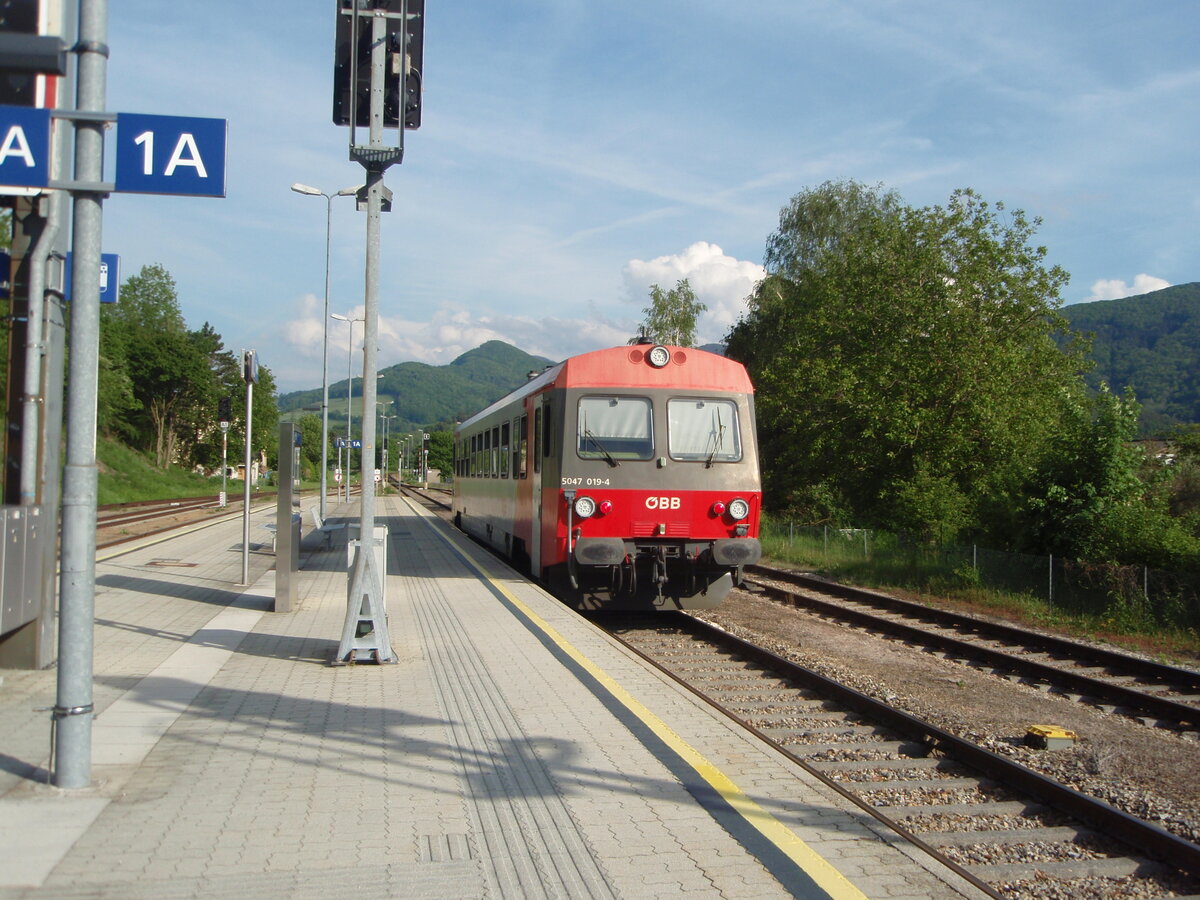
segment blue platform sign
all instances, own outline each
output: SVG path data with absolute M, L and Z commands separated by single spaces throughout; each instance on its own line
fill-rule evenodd
M 227 121 L 221 119 L 118 113 L 117 120 L 115 190 L 122 192 L 221 197 L 225 195 Z
M 51 117 L 50 110 L 30 107 L 0 106 L 0 185 L 21 187 L 46 187 L 50 176 L 50 149 Z
M 117 303 L 120 283 L 120 256 L 116 254 L 102 253 L 99 272 L 100 289 L 99 294 L 100 303 Z M 73 276 L 73 251 L 67 251 L 66 258 L 64 280 L 64 299 L 68 301 L 72 300 Z

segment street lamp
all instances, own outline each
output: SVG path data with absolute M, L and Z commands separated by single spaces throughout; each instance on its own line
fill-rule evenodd
M 400 417 L 394 413 L 393 415 L 381 416 L 384 426 L 384 433 L 382 447 L 382 477 L 383 487 L 386 491 L 387 484 L 389 455 L 388 450 L 388 439 L 390 431 L 390 421 Z M 390 400 L 380 405 L 389 406 L 394 402 Z
M 322 419 L 319 516 L 324 521 L 327 514 L 328 420 L 328 330 L 330 274 L 330 246 L 332 201 L 335 197 L 356 195 L 358 188 L 345 188 L 333 194 L 329 194 L 307 185 L 296 183 L 291 186 L 292 191 L 305 195 L 326 197 L 327 203 L 326 241 L 325 248 L 324 322 L 322 380 L 322 394 L 321 415 Z
M 365 318 L 361 317 L 354 318 L 331 313 L 330 318 L 348 322 L 350 326 L 350 336 L 348 346 L 348 372 L 347 409 L 346 464 L 344 469 L 346 489 L 346 503 L 350 498 L 350 447 L 349 443 L 351 428 L 352 394 L 353 383 L 352 378 L 352 360 L 353 326 L 355 322 L 365 322 Z

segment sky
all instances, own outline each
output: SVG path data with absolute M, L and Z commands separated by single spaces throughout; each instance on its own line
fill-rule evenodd
M 386 172 L 394 209 L 383 216 L 378 365 L 416 360 L 439 366 L 493 338 L 552 359 L 627 342 L 637 331 L 652 283 L 668 288 L 685 276 L 708 309 L 698 322 L 698 343 L 722 340 L 762 272 L 763 249 L 790 197 L 829 180 L 851 179 L 896 190 L 910 206 L 944 204 L 961 187 L 1043 220 L 1035 238 L 1069 274 L 1064 303 L 1114 299 L 1200 279 L 1200 7 L 1192 0 L 1006 0 L 647 0 L 611 3 L 579 0 L 426 0 L 422 126 L 406 134 L 404 163 Z M 104 251 L 119 254 L 124 278 L 155 262 L 171 272 L 189 328 L 210 322 L 233 351 L 254 347 L 283 392 L 321 386 L 327 200 L 290 191 L 297 181 L 330 193 L 363 183 L 363 169 L 348 157 L 349 129 L 331 124 L 335 0 L 206 0 L 202 3 L 121 0 L 108 5 L 107 103 L 109 111 L 228 119 L 227 197 L 218 199 L 113 193 L 104 205 Z M 366 219 L 350 197 L 332 200 L 329 311 L 352 318 L 363 314 Z M 328 322 L 330 383 L 362 363 L 345 322 Z

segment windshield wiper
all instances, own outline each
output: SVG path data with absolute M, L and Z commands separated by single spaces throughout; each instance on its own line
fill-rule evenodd
M 589 429 L 584 429 L 584 437 L 589 440 L 603 455 L 610 467 L 616 467 L 620 465 L 619 463 Z
M 714 446 L 705 463 L 705 468 L 710 468 L 718 451 L 723 447 L 723 438 L 725 427 L 722 421 L 719 409 L 717 411 L 718 431 L 714 440 Z

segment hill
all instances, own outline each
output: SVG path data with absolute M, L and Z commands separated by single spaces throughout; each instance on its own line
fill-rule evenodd
M 1142 430 L 1148 434 L 1161 434 L 1179 423 L 1200 423 L 1200 281 L 1122 299 L 1070 305 L 1060 309 L 1075 330 L 1093 337 L 1091 354 L 1096 366 L 1087 379 L 1095 387 L 1103 380 L 1118 394 L 1130 385 L 1142 407 Z
M 453 422 L 474 413 L 523 383 L 530 371 L 540 371 L 553 361 L 530 355 L 502 341 L 491 341 L 463 354 L 447 365 L 436 366 L 415 362 L 405 362 L 382 369 L 377 391 L 379 402 L 393 401 L 388 413 L 399 417 L 389 425 L 392 432 L 408 431 L 411 427 Z M 278 404 L 282 419 L 289 419 L 303 411 L 319 411 L 321 392 L 319 388 L 280 395 Z M 344 423 L 346 412 L 347 381 L 343 379 L 329 387 L 331 430 L 337 432 L 333 425 L 340 421 Z M 353 393 L 355 422 L 360 419 L 361 378 L 356 378 Z

